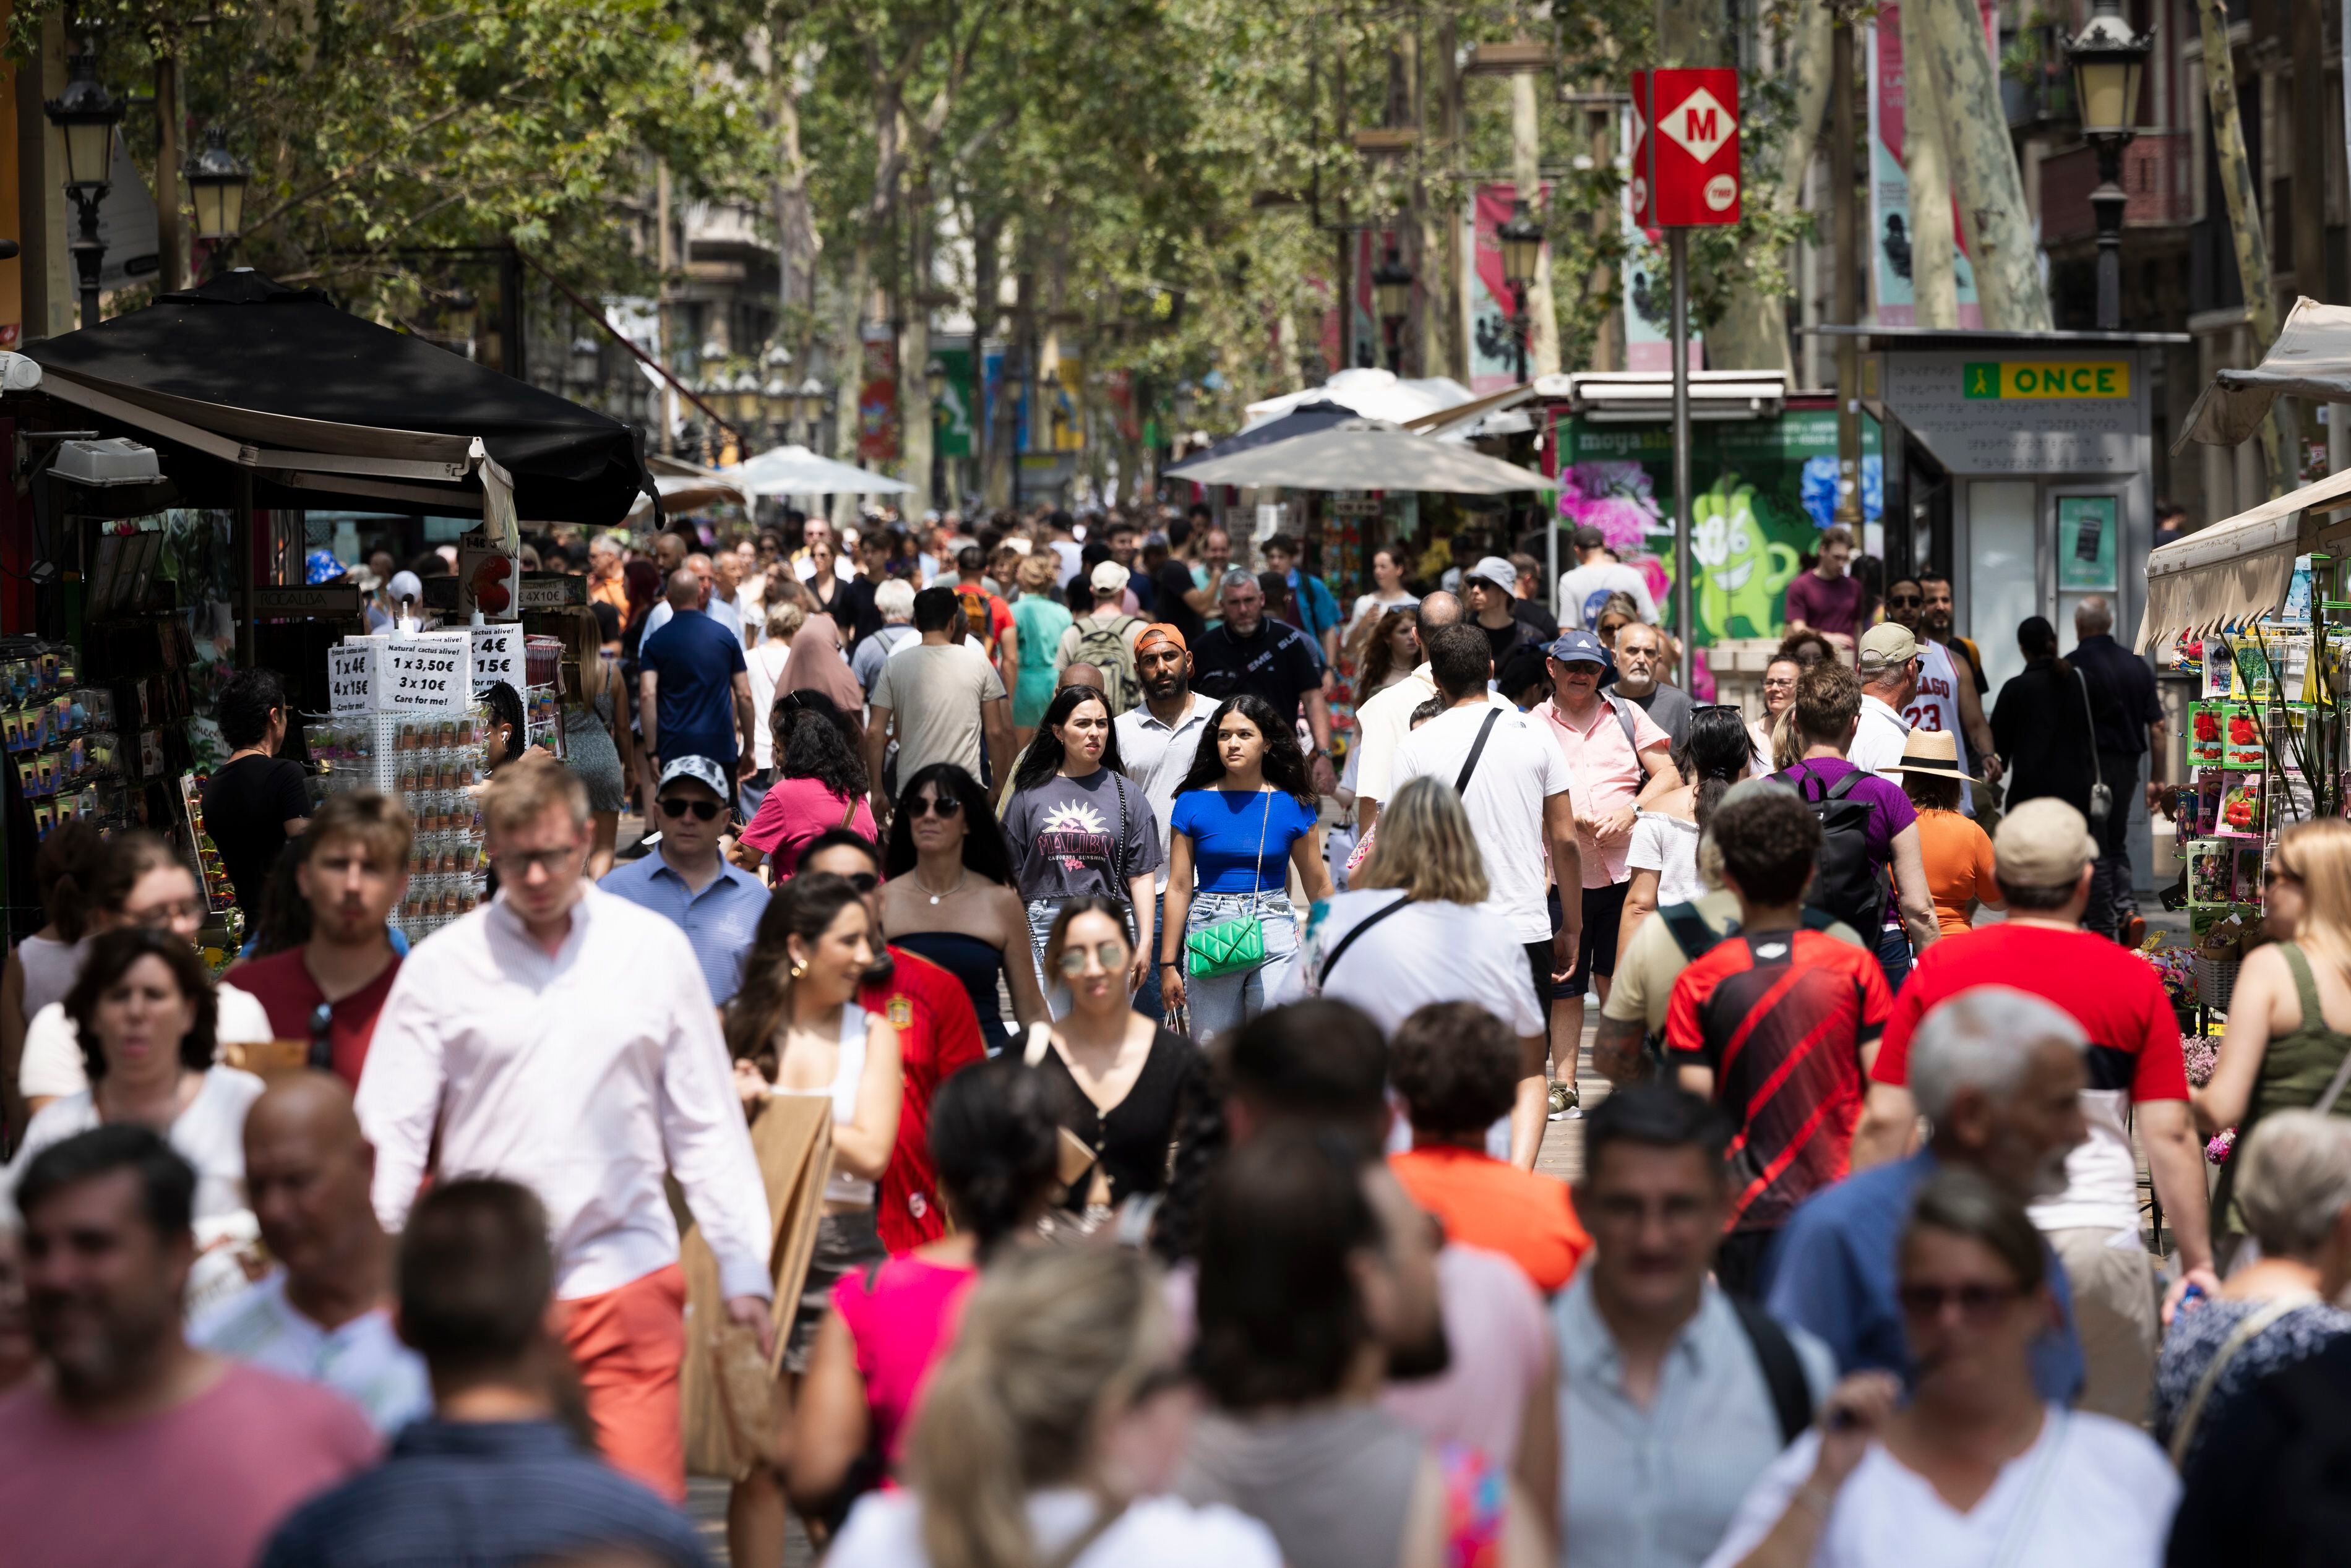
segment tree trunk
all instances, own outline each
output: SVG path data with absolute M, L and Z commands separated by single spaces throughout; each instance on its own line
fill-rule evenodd
M 1516 195 L 1527 202 L 1539 225 L 1544 223 L 1548 204 L 1543 197 L 1540 164 L 1540 125 L 1537 97 L 1538 77 L 1530 71 L 1511 76 L 1513 178 Z M 1547 244 L 1539 253 L 1535 277 L 1527 292 L 1526 308 L 1530 320 L 1528 348 L 1530 375 L 1537 377 L 1561 371 L 1561 345 L 1553 295 L 1552 249 Z
M 1922 64 L 1934 72 L 1949 139 L 1952 182 L 1958 199 L 1988 329 L 2049 330 L 2053 323 L 2018 168 L 1980 16 L 1974 0 L 1912 0 L 1928 13 L 1926 60 L 1905 65 L 1913 80 Z
M 1816 150 L 1822 116 L 1828 98 L 1831 46 L 1828 0 L 1802 0 L 1791 27 L 1783 75 L 1793 86 L 1793 112 L 1777 158 L 1777 183 L 1769 195 L 1770 211 L 1777 217 L 1793 214 L 1802 203 L 1805 178 Z M 1782 287 L 1768 289 L 1752 281 L 1742 281 L 1729 296 L 1721 317 L 1706 329 L 1707 359 L 1716 368 L 1793 371 Z
M 1916 0 L 1901 9 L 1900 19 L 1904 62 L 1904 155 L 1907 177 L 1915 321 L 1917 326 L 1948 329 L 1959 326 L 1955 237 L 1949 167 L 1942 132 L 1945 121 L 1937 72 L 1910 63 L 1924 60 L 1928 50 L 1928 29 Z
M 997 431 L 1009 413 L 1002 395 L 1001 378 L 992 390 L 986 379 L 987 343 L 1000 323 L 998 298 L 1001 286 L 1000 254 L 1003 223 L 1001 216 L 975 216 L 972 225 L 974 259 L 973 350 L 975 374 L 980 379 L 983 413 L 972 437 L 980 476 L 978 487 L 989 509 L 1002 508 L 1008 501 L 1008 483 Z
M 841 372 L 836 386 L 834 459 L 853 465 L 857 461 L 860 430 L 859 410 L 865 366 L 862 327 L 871 288 L 872 242 L 862 231 L 852 252 L 849 274 L 842 281 L 836 340 L 841 346 Z M 831 513 L 837 528 L 854 521 L 859 497 L 835 496 Z
M 778 232 L 779 258 L 778 307 L 787 313 L 797 301 L 813 309 L 815 303 L 815 263 L 820 246 L 807 190 L 808 169 L 801 145 L 798 102 L 802 84 L 798 61 L 782 59 L 777 53 L 777 40 L 770 39 L 770 57 L 778 152 L 778 173 L 773 188 L 774 216 Z M 792 346 L 805 376 L 808 344 L 804 341 Z
M 2217 161 L 2242 290 L 2257 357 L 2265 354 L 2275 340 L 2280 326 L 2254 180 L 2243 138 L 2232 59 L 2227 35 L 2229 21 L 2220 0 L 2198 0 L 2214 152 Z M 2274 404 L 2260 431 L 2272 497 L 2287 490 L 2286 447 L 2279 412 Z M 2320 222 L 2320 211 L 2311 211 L 2312 222 Z
M 932 204 L 927 182 L 915 187 L 905 208 L 910 279 L 897 307 L 903 322 L 899 343 L 898 388 L 902 413 L 899 478 L 916 486 L 908 499 L 910 512 L 938 505 L 933 488 L 935 437 L 934 410 L 928 386 L 927 367 L 931 357 L 929 308 L 925 301 L 930 283 Z

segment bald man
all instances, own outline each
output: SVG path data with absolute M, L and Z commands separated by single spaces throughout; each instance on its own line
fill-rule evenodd
M 379 1433 L 388 1436 L 431 1409 L 431 1391 L 423 1360 L 398 1340 L 390 1314 L 392 1247 L 370 1200 L 375 1156 L 355 1117 L 350 1090 L 330 1073 L 306 1072 L 280 1079 L 251 1105 L 243 1130 L 246 1186 L 264 1243 L 277 1267 L 237 1295 L 206 1312 L 190 1328 L 193 1343 L 294 1378 L 319 1383 L 352 1399 Z
M 1357 706 L 1356 814 L 1359 834 L 1368 834 L 1375 825 L 1380 807 L 1390 792 L 1390 768 L 1395 749 L 1411 732 L 1410 716 L 1416 707 L 1437 695 L 1437 686 L 1426 659 L 1404 678 L 1362 702 Z M 1435 631 L 1461 620 L 1464 609 L 1458 597 L 1441 590 L 1426 596 L 1419 602 L 1417 618 L 1421 645 L 1425 650 Z
M 640 720 L 645 750 L 662 765 L 688 755 L 708 758 L 730 779 L 749 775 L 757 767 L 752 741 L 757 718 L 741 639 L 702 610 L 709 591 L 707 581 L 689 567 L 682 567 L 668 577 L 664 606 L 672 612 L 667 622 L 648 630 L 642 643 Z
M 2090 676 L 2088 691 L 2103 699 L 2095 705 L 2093 720 L 2101 779 L 2113 792 L 2114 808 L 2104 825 L 2093 829 L 2100 846 L 2085 928 L 2135 947 L 2145 936 L 2146 923 L 2137 912 L 2128 841 L 2134 796 L 2138 789 L 2142 757 L 2151 759 L 2145 788 L 2147 810 L 2152 815 L 2164 797 L 2167 750 L 2164 712 L 2149 661 L 2118 643 L 2113 635 L 2114 612 L 2106 597 L 2093 595 L 2079 601 L 2073 615 L 2078 642 L 2068 658 Z

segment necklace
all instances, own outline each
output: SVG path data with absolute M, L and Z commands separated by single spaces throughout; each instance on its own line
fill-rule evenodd
M 966 880 L 967 869 L 959 866 L 956 883 L 943 893 L 931 891 L 927 883 L 924 883 L 918 872 L 913 873 L 912 879 L 919 889 L 927 894 L 929 904 L 934 906 L 939 905 L 944 897 L 951 896 L 961 889 Z

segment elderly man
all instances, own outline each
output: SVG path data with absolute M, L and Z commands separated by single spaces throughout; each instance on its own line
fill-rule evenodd
M 401 1343 L 391 1320 L 392 1247 L 371 1204 L 375 1154 L 360 1129 L 350 1091 L 336 1078 L 315 1072 L 280 1080 L 250 1106 L 243 1131 L 246 1186 L 273 1267 L 262 1279 L 205 1313 L 191 1328 L 190 1339 L 207 1351 L 336 1390 L 358 1405 L 376 1431 L 388 1437 L 430 1409 L 432 1395 L 423 1361 Z
M 622 542 L 619 537 L 606 532 L 596 536 L 589 545 L 588 592 L 591 601 L 610 604 L 625 618 L 628 609 L 628 600 L 623 568 Z
M 700 551 L 685 556 L 682 569 L 694 576 L 699 590 L 695 607 L 734 632 L 739 644 L 742 640 L 740 611 L 730 597 L 722 598 L 719 593 L 719 577 L 712 557 Z M 643 637 L 648 640 L 666 625 L 677 609 L 665 598 L 647 616 Z
M 795 576 L 801 581 L 812 580 L 816 570 L 810 549 L 820 540 L 834 543 L 834 576 L 845 583 L 856 574 L 845 554 L 840 550 L 831 522 L 822 516 L 810 516 L 804 520 L 801 546 L 794 551 L 790 559 Z M 883 531 L 877 528 L 870 531 L 876 533 Z
M 911 622 L 916 591 L 911 583 L 898 580 L 886 580 L 874 586 L 870 599 L 881 622 L 873 633 L 858 643 L 851 662 L 852 669 L 869 699 L 880 677 L 884 660 L 901 646 L 920 640 Z
M 1217 703 L 1243 694 L 1265 699 L 1280 718 L 1294 724 L 1302 711 L 1314 741 L 1310 768 L 1318 792 L 1328 794 L 1336 787 L 1330 761 L 1331 729 L 1329 706 L 1322 690 L 1322 671 L 1311 641 L 1302 632 L 1266 617 L 1263 591 L 1256 575 L 1237 568 L 1226 573 L 1218 587 L 1224 622 L 1204 633 L 1194 652 L 1194 686 Z
M 2007 986 L 1983 986 L 1942 1004 L 1920 1021 L 1908 1048 L 1908 1071 L 1917 1104 L 1934 1123 L 1932 1143 L 1909 1158 L 1864 1171 L 1813 1197 L 1794 1212 L 1763 1266 L 1762 1301 L 1781 1322 L 1807 1331 L 1829 1345 L 1842 1373 L 1883 1368 L 1908 1377 L 1914 1372 L 1896 1291 L 1898 1239 L 1917 1189 L 1945 1164 L 1973 1169 L 2022 1202 L 2053 1197 L 2066 1186 L 2066 1157 L 2085 1140 L 2083 1102 L 2090 1042 L 2074 1019 L 2052 1004 Z M 2083 1387 L 2085 1368 L 2065 1274 L 2053 1267 L 2049 1272 L 2063 1320 L 2040 1336 L 2031 1356 L 2035 1385 L 2044 1399 L 2069 1405 Z
M 1356 710 L 1355 771 L 1356 815 L 1360 834 L 1368 835 L 1375 824 L 1383 802 L 1393 796 L 1392 769 L 1395 750 L 1411 732 L 1411 716 L 1416 708 L 1437 695 L 1429 663 L 1425 659 L 1405 677 L 1361 704 Z M 1461 619 L 1463 607 L 1455 594 L 1438 590 L 1424 598 L 1418 607 L 1419 639 L 1424 651 L 1435 632 Z
M 1846 759 L 1864 771 L 1878 774 L 1899 765 L 1912 726 L 1904 710 L 1917 692 L 1921 660 L 1914 633 L 1891 621 L 1870 628 L 1860 640 L 1856 668 L 1862 696 L 1856 731 L 1846 750 Z
M 1614 647 L 1617 676 L 1614 688 L 1614 695 L 1641 707 L 1678 749 L 1687 742 L 1692 706 L 1688 694 L 1661 679 L 1665 672 L 1665 635 L 1656 626 L 1637 622 L 1618 630 Z
M 2147 810 L 2152 813 L 2162 797 L 2166 755 L 2166 725 L 2152 671 L 2146 659 L 2117 643 L 2112 634 L 2114 612 L 2105 597 L 2094 595 L 2079 602 L 2074 614 L 2078 643 L 2067 658 L 2091 675 L 2093 688 L 2102 687 L 2109 701 L 2092 711 L 2102 779 L 2112 789 L 2115 805 L 2099 832 L 2099 855 L 2085 925 L 2091 931 L 2135 947 L 2144 936 L 2145 923 L 2137 912 L 2128 842 L 2132 800 L 2143 756 L 2152 759 L 2145 790 Z

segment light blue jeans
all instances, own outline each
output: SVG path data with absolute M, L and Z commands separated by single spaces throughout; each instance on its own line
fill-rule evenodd
M 1299 957 L 1299 930 L 1295 913 L 1285 893 L 1250 894 L 1195 893 L 1187 914 L 1186 935 L 1227 920 L 1257 915 L 1264 927 L 1265 960 L 1251 969 L 1211 977 L 1185 976 L 1192 1040 L 1204 1048 L 1227 1031 L 1238 1028 L 1270 1008 Z

